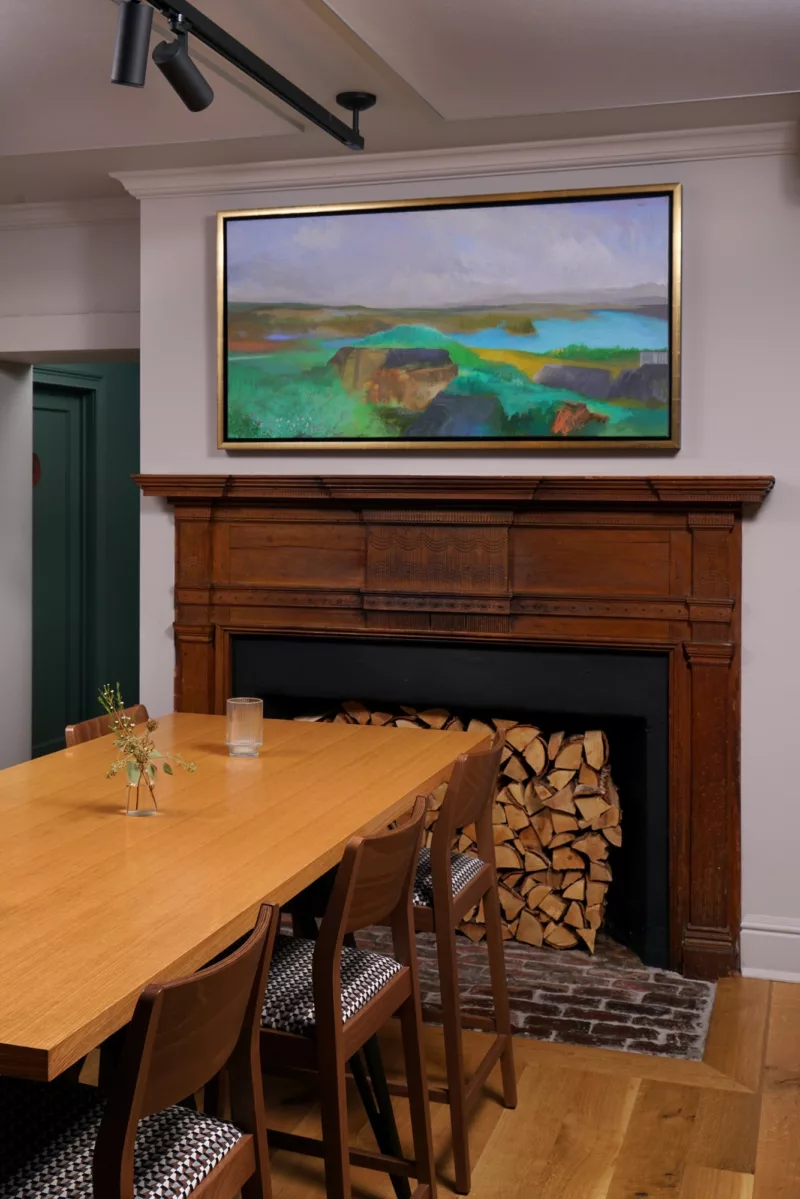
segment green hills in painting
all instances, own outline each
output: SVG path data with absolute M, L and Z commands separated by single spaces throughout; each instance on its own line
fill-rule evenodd
M 483 308 L 394 310 L 290 304 L 229 304 L 227 314 L 227 431 L 230 440 L 509 438 L 661 438 L 669 433 L 668 321 L 664 304 L 644 297 L 625 308 L 586 309 L 572 303 L 513 304 Z

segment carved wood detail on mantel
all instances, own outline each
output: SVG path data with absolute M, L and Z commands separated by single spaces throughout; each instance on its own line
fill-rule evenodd
M 238 632 L 470 640 L 644 650 L 670 655 L 670 912 L 672 964 L 689 975 L 716 978 L 737 969 L 740 916 L 739 722 L 742 517 L 760 506 L 775 482 L 770 477 L 704 476 L 457 477 L 181 475 L 142 475 L 135 479 L 145 495 L 164 497 L 174 505 L 176 520 L 176 710 L 221 712 L 230 684 L 230 641 Z

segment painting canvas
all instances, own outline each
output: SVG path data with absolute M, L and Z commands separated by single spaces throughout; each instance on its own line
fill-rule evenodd
M 476 448 L 491 445 L 504 448 L 678 448 L 680 190 L 673 185 L 622 192 L 583 192 L 224 214 L 219 215 L 220 444 L 227 447 Z

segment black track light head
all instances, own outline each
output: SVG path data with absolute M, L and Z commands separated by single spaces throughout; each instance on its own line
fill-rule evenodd
M 111 75 L 111 81 L 116 84 L 135 87 L 143 87 L 145 82 L 153 15 L 153 10 L 149 5 L 136 0 L 121 0 L 119 5 L 117 33 Z
M 188 109 L 193 112 L 199 112 L 207 109 L 214 99 L 214 91 L 189 55 L 187 33 L 178 30 L 175 42 L 160 42 L 155 48 L 152 55 L 153 61 Z

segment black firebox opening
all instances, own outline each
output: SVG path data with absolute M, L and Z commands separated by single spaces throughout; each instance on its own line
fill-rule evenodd
M 472 643 L 468 646 L 447 641 L 405 641 L 377 638 L 241 635 L 233 638 L 232 693 L 262 697 L 266 715 L 283 718 L 320 713 L 346 699 L 358 699 L 377 708 L 405 703 L 419 708 L 444 706 L 460 715 L 530 720 L 549 733 L 562 728 L 572 733 L 602 727 L 609 737 L 612 774 L 619 788 L 623 812 L 623 848 L 610 851 L 615 881 L 608 894 L 607 929 L 639 954 L 648 966 L 669 966 L 668 839 L 668 663 L 666 654 Z

